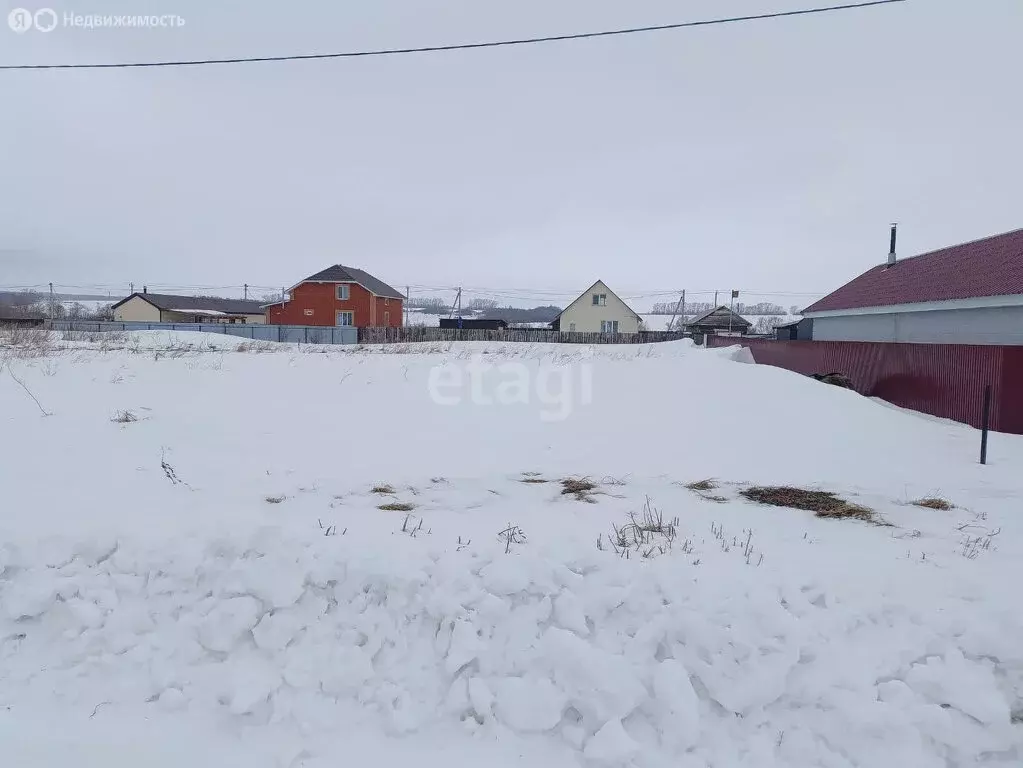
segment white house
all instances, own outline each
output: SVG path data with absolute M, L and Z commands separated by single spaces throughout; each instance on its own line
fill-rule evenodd
M 551 328 L 565 332 L 596 333 L 635 333 L 639 331 L 641 318 L 602 282 L 598 280 L 559 314 L 551 324 Z
M 255 301 L 209 297 L 181 296 L 149 293 L 145 290 L 141 293 L 136 292 L 112 306 L 115 320 L 119 322 L 216 323 L 232 323 L 261 324 L 265 322 L 265 312 L 261 302 Z

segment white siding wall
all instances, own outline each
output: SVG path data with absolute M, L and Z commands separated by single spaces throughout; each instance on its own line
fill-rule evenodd
M 1023 344 L 1023 307 L 991 307 L 985 308 L 859 315 L 836 317 L 815 317 L 813 325 L 813 339 L 820 341 L 882 341 L 886 342 L 1003 345 Z
M 618 320 L 618 333 L 636 333 L 639 329 L 639 318 L 602 283 L 598 282 L 593 288 L 570 305 L 561 315 L 559 329 L 564 332 L 570 331 L 595 333 L 601 331 L 601 323 L 605 320 Z M 606 306 L 597 306 L 592 304 L 592 297 L 594 293 L 606 295 Z
M 160 322 L 160 310 L 142 299 L 138 297 L 134 297 L 117 307 L 114 311 L 114 320 L 120 322 Z

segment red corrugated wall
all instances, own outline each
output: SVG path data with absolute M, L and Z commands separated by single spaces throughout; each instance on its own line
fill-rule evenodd
M 981 425 L 984 387 L 990 383 L 992 390 L 991 429 L 1023 435 L 1023 347 L 1012 346 L 916 344 L 856 342 L 781 341 L 709 336 L 708 346 L 721 347 L 737 344 L 750 348 L 756 362 L 807 374 L 839 372 L 850 378 L 856 390 L 862 394 L 880 398 L 899 406 L 977 426 Z

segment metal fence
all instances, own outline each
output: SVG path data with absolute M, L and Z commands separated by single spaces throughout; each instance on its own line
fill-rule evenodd
M 482 341 L 594 344 L 641 344 L 677 340 L 683 338 L 682 332 L 652 331 L 643 331 L 636 333 L 600 333 L 562 332 L 550 329 L 525 328 L 493 329 L 455 329 L 421 326 L 405 326 L 382 328 L 358 328 L 358 343 L 375 344 L 418 342 Z
M 738 344 L 750 349 L 756 362 L 808 375 L 840 373 L 848 377 L 857 392 L 917 411 L 962 422 L 977 427 L 981 426 L 985 387 L 992 386 L 991 429 L 1023 435 L 1023 346 L 943 344 L 920 344 L 885 342 L 792 341 L 742 339 L 709 336 L 706 343 L 712 348 Z
M 358 344 L 358 331 L 354 327 L 211 323 L 166 323 L 77 321 L 47 321 L 46 327 L 55 331 L 98 332 L 115 332 L 152 330 L 169 331 L 193 331 L 234 336 L 255 341 L 320 344 Z

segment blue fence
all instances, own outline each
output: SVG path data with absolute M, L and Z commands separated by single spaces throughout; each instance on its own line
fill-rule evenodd
M 74 321 L 48 321 L 45 326 L 53 331 L 98 332 L 115 332 L 157 330 L 162 331 L 192 331 L 234 336 L 255 341 L 320 344 L 358 344 L 358 330 L 353 327 L 211 323 L 166 323 Z

